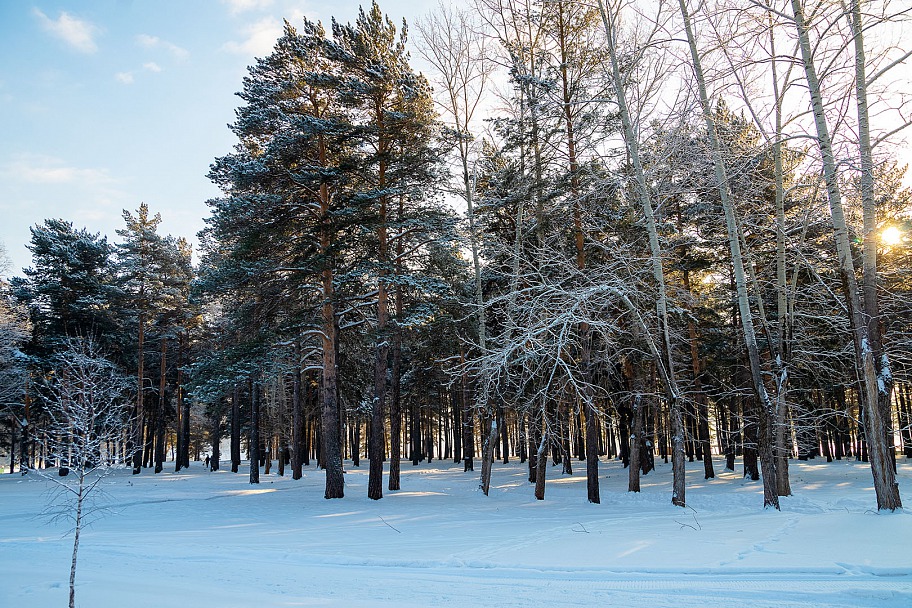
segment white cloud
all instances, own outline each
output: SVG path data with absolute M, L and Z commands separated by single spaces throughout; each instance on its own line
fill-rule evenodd
M 162 42 L 160 38 L 146 34 L 139 34 L 136 38 L 137 43 L 141 46 L 148 48 L 154 48 L 160 45 Z
M 137 44 L 146 48 L 155 49 L 163 49 L 169 52 L 176 59 L 183 60 L 189 57 L 189 51 L 179 46 L 168 41 L 163 40 L 156 36 L 145 34 L 141 34 L 136 37 Z
M 134 81 L 134 77 L 132 72 L 119 72 L 114 75 L 116 80 L 123 84 L 132 84 Z
M 54 157 L 38 155 L 26 155 L 9 163 L 0 171 L 6 178 L 36 184 L 73 184 L 77 183 L 90 186 L 109 185 L 114 181 L 105 169 L 81 168 L 69 165 L 62 160 Z
M 50 18 L 37 8 L 33 8 L 33 13 L 37 18 L 43 29 L 52 35 L 62 40 L 76 50 L 85 53 L 95 53 L 98 48 L 94 38 L 101 31 L 99 27 L 89 22 L 73 16 L 66 12 L 61 12 L 59 17 L 55 20 Z
M 153 62 L 148 62 L 143 64 L 143 68 L 148 71 L 155 72 L 153 73 L 158 73 L 163 71 L 161 67 L 157 63 Z
M 261 10 L 267 8 L 273 4 L 272 0 L 221 0 L 222 4 L 227 5 L 230 14 L 234 15 L 253 10 Z
M 240 42 L 230 41 L 223 46 L 224 50 L 233 53 L 259 57 L 265 56 L 272 52 L 276 42 L 283 32 L 283 25 L 281 21 L 275 18 L 265 18 L 244 28 L 245 40 Z

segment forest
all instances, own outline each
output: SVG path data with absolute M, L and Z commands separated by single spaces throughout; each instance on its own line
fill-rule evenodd
M 671 504 L 686 507 L 685 462 L 702 461 L 705 479 L 715 477 L 712 455 L 724 455 L 724 467 L 763 485 L 763 508 L 779 509 L 779 497 L 790 496 L 789 461 L 852 459 L 869 463 L 876 510 L 902 508 L 895 467 L 912 457 L 912 193 L 898 154 L 910 115 L 909 5 L 885 0 L 787 0 L 651 1 L 477 0 L 467 9 L 447 5 L 408 24 L 389 18 L 375 1 L 349 23 L 287 22 L 271 54 L 257 60 L 239 86 L 232 150 L 214 150 L 208 176 L 219 188 L 195 252 L 188 239 L 160 233 L 161 216 L 144 203 L 123 212 L 123 227 L 113 239 L 55 217 L 31 227 L 32 264 L 2 284 L 0 303 L 0 447 L 9 473 L 70 465 L 93 428 L 60 423 L 68 401 L 93 403 L 102 389 L 119 416 L 88 460 L 121 463 L 143 476 L 190 467 L 191 458 L 249 476 L 288 475 L 297 481 L 312 462 L 325 472 L 325 499 L 344 498 L 346 467 L 366 467 L 369 499 L 406 488 L 401 471 L 418 463 L 447 459 L 476 476 L 488 495 L 493 468 L 514 459 L 528 465 L 528 493 L 544 500 L 548 476 L 585 475 L 588 502 L 601 502 L 599 464 L 622 460 L 633 493 L 659 460 L 672 464 Z M 86 353 L 115 379 L 100 389 L 67 366 Z

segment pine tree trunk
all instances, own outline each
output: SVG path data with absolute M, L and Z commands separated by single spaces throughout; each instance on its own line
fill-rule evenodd
M 177 380 L 176 386 L 177 396 L 177 406 L 180 413 L 180 428 L 179 432 L 181 449 L 178 458 L 181 462 L 181 466 L 188 469 L 190 465 L 190 401 L 185 398 L 183 387 L 183 365 L 184 347 L 189 336 L 182 333 L 179 336 Z M 218 464 L 216 461 L 214 470 L 218 470 Z M 215 416 L 217 421 L 219 416 Z
M 325 499 L 344 497 L 344 474 L 342 469 L 340 423 L 337 382 L 336 349 L 336 328 L 332 261 L 326 260 L 321 273 L 323 302 L 321 310 L 322 332 L 322 416 L 320 454 L 320 462 L 326 469 Z M 330 196 L 327 184 L 320 185 L 321 220 L 320 241 L 320 250 L 323 255 L 329 256 L 331 245 L 331 219 L 329 213 Z M 320 165 L 326 166 L 326 149 L 321 136 L 319 146 Z
M 162 473 L 165 454 L 165 415 L 166 397 L 165 393 L 166 387 L 167 351 L 167 340 L 163 336 L 161 340 L 160 363 L 160 377 L 158 406 L 156 412 L 155 466 L 154 473 Z
M 235 384 L 232 397 L 231 416 L 230 456 L 231 458 L 231 472 L 238 473 L 241 460 L 241 442 L 240 431 L 241 427 L 240 420 L 240 388 L 239 384 Z
M 599 440 L 598 413 L 591 395 L 584 401 L 585 413 L 585 448 L 587 479 L 587 488 L 588 502 L 600 504 L 600 496 L 598 474 L 599 453 L 598 448 Z
M 9 466 L 8 473 L 11 474 L 14 472 L 16 463 L 16 458 L 17 438 L 19 425 L 11 412 L 9 418 L 10 435 Z
M 537 423 L 534 417 L 530 413 L 528 422 L 529 426 L 528 440 L 529 444 L 528 479 L 529 483 L 536 483 L 537 472 L 538 468 L 538 445 L 542 439 L 541 425 Z
M 546 414 L 543 406 L 541 414 L 543 430 L 540 441 L 536 449 L 535 468 L 535 484 L 534 495 L 537 500 L 544 500 L 545 496 L 545 485 L 548 459 L 547 452 L 549 441 L 549 437 L 548 426 L 545 418 Z
M 384 415 L 387 387 L 387 377 L 390 337 L 387 332 L 389 313 L 387 274 L 387 265 L 389 261 L 389 247 L 387 226 L 388 216 L 388 200 L 385 194 L 379 197 L 379 207 L 376 228 L 378 251 L 377 303 L 375 360 L 373 398 L 372 402 L 369 447 L 369 462 L 368 497 L 374 500 L 382 499 L 382 489 L 384 429 Z M 385 155 L 391 150 L 384 124 L 384 112 L 380 109 L 383 101 L 377 101 L 373 118 L 379 134 L 377 145 L 377 152 L 379 159 L 377 188 L 382 192 L 387 186 L 386 174 L 387 162 Z
M 480 488 L 487 497 L 489 491 L 493 465 L 495 444 L 499 433 L 496 417 L 493 412 L 489 412 L 484 424 L 486 428 L 482 444 L 482 466 Z
M 462 424 L 463 394 L 463 390 L 454 383 L 451 389 L 451 395 L 453 447 L 453 463 L 458 463 L 463 460 L 463 451 L 462 447 L 463 433 Z
M 304 456 L 304 426 L 305 418 L 303 410 L 300 344 L 296 341 L 294 345 L 294 368 L 292 374 L 292 446 L 291 455 L 292 479 L 297 480 L 301 479 L 303 475 L 302 471 Z
M 141 472 L 143 461 L 143 427 L 145 419 L 144 402 L 144 353 L 145 319 L 144 312 L 139 312 L 138 341 L 138 360 L 136 404 L 134 414 L 134 422 L 132 442 L 133 455 L 132 453 L 133 469 L 132 474 L 136 475 Z M 141 301 L 143 291 L 141 287 L 139 296 Z
M 500 441 L 502 452 L 502 460 L 503 464 L 509 464 L 509 458 L 510 446 L 508 428 L 506 421 L 507 421 L 507 413 L 506 408 L 499 408 L 500 420 Z
M 211 442 L 212 452 L 210 460 L 210 471 L 218 471 L 220 468 L 220 453 L 221 431 L 221 426 L 220 413 L 214 413 L 212 417 Z M 188 460 L 189 458 L 189 445 L 188 447 Z M 189 463 L 187 467 L 189 469 Z
M 475 442 L 474 441 L 474 413 L 467 375 L 464 371 L 462 375 L 462 427 L 461 425 L 464 472 L 474 471 Z M 465 360 L 463 351 L 461 351 L 461 363 L 464 365 Z
M 251 409 L 249 438 L 249 483 L 258 485 L 259 481 L 260 451 L 260 431 L 259 427 L 260 409 L 260 388 L 258 380 L 250 383 L 250 399 Z
M 391 372 L 390 419 L 390 455 L 388 487 L 390 491 L 400 490 L 401 446 L 401 422 L 402 416 L 400 407 L 401 391 L 401 367 L 402 329 L 399 324 L 403 314 L 403 296 L 401 287 L 397 287 L 395 294 L 395 304 L 396 324 L 394 329 Z M 401 238 L 397 245 L 397 259 L 401 257 L 402 253 Z M 400 201 L 399 217 L 403 216 L 402 205 Z M 401 275 L 401 267 L 396 273 Z
M 628 446 L 629 454 L 628 479 L 628 492 L 640 492 L 640 468 L 641 444 L 643 433 L 643 413 L 641 407 L 642 394 L 638 390 L 635 394 L 631 403 L 632 425 L 629 436 Z
M 702 386 L 702 370 L 698 344 L 699 343 L 696 326 L 692 319 L 688 319 L 688 334 L 690 346 L 690 354 L 694 380 L 698 437 L 700 443 L 704 468 L 704 479 L 710 479 L 715 477 L 712 459 L 712 454 L 709 427 L 709 415 L 707 398 Z M 691 287 L 689 273 L 685 270 L 683 274 L 684 289 L 693 297 L 695 297 Z

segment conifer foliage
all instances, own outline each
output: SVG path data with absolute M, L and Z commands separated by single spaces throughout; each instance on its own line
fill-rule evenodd
M 297 30 L 287 23 L 273 53 L 251 68 L 240 96 L 245 101 L 232 128 L 240 141 L 234 153 L 218 158 L 209 174 L 227 196 L 210 202 L 213 212 L 207 231 L 206 290 L 221 301 L 236 331 L 245 335 L 232 354 L 234 369 L 246 369 L 252 375 L 301 373 L 301 348 L 319 358 L 321 400 L 322 464 L 327 470 L 326 498 L 343 496 L 337 350 L 343 328 L 352 323 L 373 335 L 375 356 L 370 418 L 370 497 L 380 499 L 390 344 L 399 340 L 399 316 L 405 311 L 402 298 L 410 283 L 418 294 L 428 289 L 410 278 L 409 267 L 443 236 L 447 214 L 427 201 L 438 167 L 429 84 L 409 67 L 405 38 L 375 4 L 368 13 L 362 10 L 355 25 L 334 23 L 331 38 L 320 25 L 307 21 Z M 271 369 L 276 356 L 283 360 L 284 370 Z

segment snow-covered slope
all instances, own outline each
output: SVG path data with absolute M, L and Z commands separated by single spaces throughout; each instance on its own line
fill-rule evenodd
M 762 510 L 762 484 L 743 480 L 739 473 L 725 472 L 706 482 L 699 462 L 688 464 L 687 510 L 670 506 L 671 465 L 662 465 L 643 479 L 641 494 L 626 493 L 627 473 L 618 462 L 602 463 L 600 506 L 586 502 L 584 463 L 575 463 L 575 476 L 560 476 L 560 467 L 549 468 L 546 501 L 535 501 L 522 464 L 495 465 L 490 497 L 477 492 L 478 476 L 448 462 L 403 466 L 402 489 L 374 502 L 366 498 L 367 470 L 346 464 L 346 499 L 323 500 L 324 473 L 309 467 L 301 480 L 262 474 L 260 485 L 249 485 L 246 473 L 208 472 L 196 461 L 188 472 L 133 475 L 123 470 L 104 481 L 112 511 L 83 532 L 77 576 L 77 604 L 86 608 L 224 606 L 621 606 L 912 606 L 912 513 L 876 513 L 869 465 L 852 461 L 826 462 L 791 463 L 793 497 L 782 499 L 782 512 Z M 65 606 L 72 540 L 65 523 L 50 523 L 41 515 L 47 492 L 46 482 L 32 474 L 0 475 L 0 607 Z M 904 499 L 912 506 L 912 463 L 899 459 L 899 480 Z

